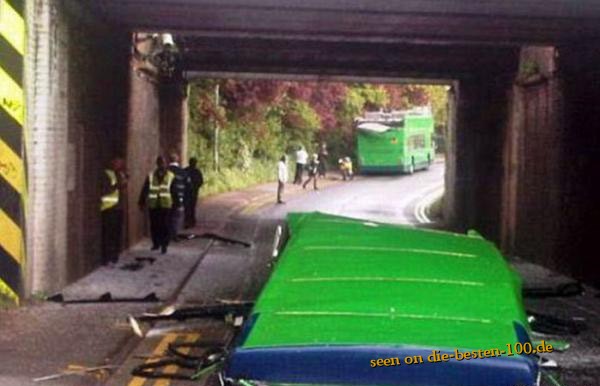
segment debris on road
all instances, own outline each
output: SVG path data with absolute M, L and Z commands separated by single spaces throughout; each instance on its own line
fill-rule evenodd
M 46 300 L 65 304 L 99 303 L 112 302 L 118 303 L 133 302 L 156 302 L 160 301 L 155 292 L 152 292 L 142 297 L 137 298 L 113 298 L 111 292 L 106 292 L 101 295 L 97 298 L 93 299 L 87 299 L 65 300 L 63 295 L 60 293 L 47 297 Z
M 583 285 L 579 282 L 570 282 L 551 287 L 523 288 L 523 296 L 529 298 L 563 297 L 566 297 L 582 295 L 584 293 L 584 289 Z
M 560 318 L 555 316 L 528 311 L 529 318 L 528 319 L 533 331 L 538 333 L 556 335 L 576 335 L 588 328 L 584 320 L 586 319 L 574 317 L 567 319 Z
M 208 239 L 222 242 L 228 244 L 235 244 L 240 245 L 246 248 L 250 248 L 252 245 L 252 243 L 246 241 L 240 240 L 210 232 L 206 232 L 198 234 L 181 234 L 177 236 L 186 240 L 190 240 L 196 238 Z
M 166 355 L 159 357 L 155 357 L 133 368 L 131 375 L 139 377 L 157 379 L 162 378 L 167 379 L 190 380 L 196 380 L 201 378 L 208 374 L 220 369 L 226 357 L 231 342 L 231 338 L 225 340 L 207 341 L 195 342 L 197 341 L 176 342 L 168 343 Z M 192 349 L 199 349 L 200 355 L 189 354 Z M 178 368 L 177 372 L 172 370 L 174 366 Z
M 92 367 L 88 367 L 80 365 L 69 364 L 66 369 L 58 373 L 36 378 L 33 379 L 33 382 L 42 382 L 62 378 L 67 376 L 78 375 L 89 375 L 93 376 L 100 381 L 106 380 L 110 374 L 110 370 L 116 369 L 119 366 L 112 365 L 108 365 Z

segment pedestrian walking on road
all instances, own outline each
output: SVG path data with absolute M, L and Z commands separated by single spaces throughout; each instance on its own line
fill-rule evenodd
M 325 179 L 326 175 L 327 161 L 329 154 L 327 150 L 327 146 L 326 143 L 322 143 L 318 154 L 318 159 L 319 163 L 318 166 L 318 176 Z
M 185 170 L 188 180 L 185 198 L 185 228 L 190 228 L 196 226 L 196 210 L 199 192 L 199 191 L 203 184 L 203 174 L 197 166 L 197 158 L 190 158 L 189 165 Z
M 139 197 L 139 205 L 142 210 L 147 206 L 149 211 L 151 237 L 152 241 L 152 250 L 156 250 L 160 248 L 162 253 L 166 253 L 170 239 L 170 227 L 171 212 L 176 194 L 174 190 L 174 174 L 168 170 L 165 159 L 160 155 L 156 161 L 156 169 L 148 175 L 145 182 Z
M 277 201 L 278 204 L 283 204 L 284 202 L 282 198 L 284 191 L 285 183 L 287 183 L 288 178 L 287 159 L 286 155 L 283 155 L 278 163 L 278 178 Z
M 121 243 L 123 235 L 122 231 L 124 218 L 124 197 L 127 184 L 127 176 L 123 159 L 117 157 L 111 160 L 109 167 L 104 170 L 101 185 L 101 198 L 100 203 L 102 230 L 102 264 L 111 266 L 117 263 L 121 247 Z
M 302 145 L 296 152 L 296 167 L 294 180 L 294 184 L 298 184 L 298 185 L 302 184 L 303 174 L 304 169 L 306 168 L 306 164 L 308 159 L 308 154 Z
M 173 204 L 170 217 L 170 237 L 172 241 L 179 241 L 178 236 L 183 227 L 184 217 L 184 205 L 188 182 L 188 178 L 184 169 L 179 165 L 179 156 L 175 153 L 171 153 L 169 157 L 169 164 L 168 169 L 174 176 L 173 186 L 175 194 L 173 198 Z
M 309 162 L 307 168 L 309 177 L 302 185 L 305 190 L 307 188 L 305 187 L 309 184 L 312 179 L 313 182 L 313 186 L 314 190 L 318 190 L 317 183 L 317 178 L 319 167 L 319 165 L 318 154 L 313 154 L 310 161 Z

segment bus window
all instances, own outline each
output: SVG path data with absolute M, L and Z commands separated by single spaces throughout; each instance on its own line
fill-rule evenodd
M 408 148 L 412 150 L 415 149 L 422 149 L 426 147 L 425 144 L 425 139 L 424 135 L 415 135 L 408 138 Z

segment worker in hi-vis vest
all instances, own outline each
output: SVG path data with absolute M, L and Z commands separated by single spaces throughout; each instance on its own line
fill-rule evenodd
M 149 213 L 152 244 L 152 250 L 156 250 L 160 249 L 163 254 L 167 252 L 170 239 L 170 218 L 176 192 L 174 192 L 174 174 L 167 169 L 167 165 L 165 159 L 160 155 L 156 161 L 156 169 L 148 175 L 145 182 L 139 198 L 139 205 L 141 210 L 148 206 Z
M 102 228 L 102 261 L 103 265 L 112 266 L 117 263 L 121 247 L 123 235 L 122 232 L 124 217 L 124 195 L 127 183 L 127 176 L 123 159 L 117 157 L 111 160 L 110 167 L 104 170 L 102 175 L 100 204 Z

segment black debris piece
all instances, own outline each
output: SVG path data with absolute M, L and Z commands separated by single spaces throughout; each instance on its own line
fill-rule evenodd
M 84 299 L 64 300 L 63 294 L 57 294 L 50 297 L 46 298 L 46 300 L 66 304 L 72 304 L 95 303 L 103 303 L 116 302 L 120 303 L 127 302 L 156 302 L 161 301 L 154 292 L 148 294 L 142 297 L 138 298 L 113 298 L 111 292 L 107 292 L 95 299 Z
M 568 297 L 581 295 L 584 293 L 584 289 L 583 285 L 579 282 L 570 282 L 551 287 L 523 288 L 523 296 L 527 298 L 535 298 L 558 297 Z
M 575 318 L 565 319 L 554 316 L 528 311 L 527 314 L 532 317 L 530 324 L 531 327 L 534 332 L 553 335 L 576 335 L 588 328 L 583 318 Z

